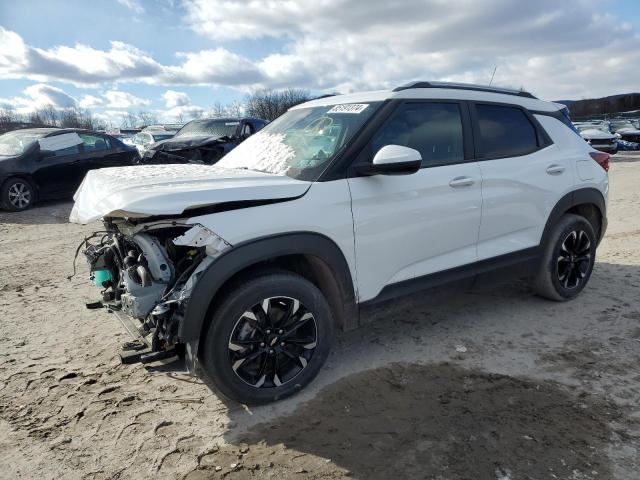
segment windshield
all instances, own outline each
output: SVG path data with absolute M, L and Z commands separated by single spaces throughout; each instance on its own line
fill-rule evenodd
M 378 107 L 380 102 L 364 104 L 344 104 L 294 109 L 287 112 L 266 126 L 259 132 L 246 140 L 215 164 L 222 167 L 254 170 L 277 174 L 283 174 L 296 179 L 314 181 L 318 178 L 339 150 L 348 143 Z
M 0 135 L 0 156 L 13 156 L 20 155 L 33 145 L 38 139 L 43 138 L 46 134 L 46 132 L 27 132 L 17 130 Z
M 216 137 L 221 137 L 226 136 L 231 137 L 235 135 L 240 122 L 235 120 L 195 120 L 188 123 L 177 132 L 175 136 L 194 135 L 204 135 Z

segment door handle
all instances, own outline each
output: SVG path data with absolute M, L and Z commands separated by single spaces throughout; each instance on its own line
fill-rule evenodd
M 473 178 L 465 176 L 459 176 L 461 177 L 456 177 L 449 182 L 449 186 L 453 188 L 466 187 L 473 185 L 476 182 Z
M 562 166 L 557 164 L 551 164 L 546 170 L 547 173 L 551 175 L 558 175 L 564 172 L 565 168 L 565 167 Z

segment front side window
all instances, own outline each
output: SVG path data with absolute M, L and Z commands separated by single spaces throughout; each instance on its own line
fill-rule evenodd
M 259 132 L 251 136 L 219 161 L 216 166 L 227 168 L 245 169 L 285 175 L 297 179 L 311 181 L 317 180 L 336 155 L 355 135 L 378 108 L 381 102 L 329 105 L 325 106 L 294 108 L 267 125 Z
M 512 107 L 493 105 L 476 105 L 476 109 L 478 121 L 480 153 L 483 158 L 493 158 L 526 155 L 536 150 L 538 146 L 536 130 L 530 120 L 521 109 Z
M 460 108 L 457 103 L 408 103 L 400 106 L 386 123 L 376 134 L 372 139 L 371 150 L 372 156 L 385 145 L 400 145 L 418 150 L 422 157 L 422 166 L 426 167 L 463 162 L 464 156 L 463 129 Z
M 107 143 L 103 137 L 83 133 L 79 133 L 80 138 L 82 139 L 85 152 L 90 152 L 103 151 L 108 149 L 109 147 Z

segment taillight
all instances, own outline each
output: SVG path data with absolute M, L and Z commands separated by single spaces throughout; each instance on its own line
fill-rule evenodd
M 606 171 L 610 170 L 609 169 L 609 165 L 610 155 L 604 152 L 598 152 L 600 151 L 596 152 L 590 152 L 589 155 Z

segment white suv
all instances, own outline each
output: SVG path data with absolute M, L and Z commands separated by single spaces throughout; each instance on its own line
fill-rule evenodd
M 510 265 L 528 265 L 536 293 L 559 302 L 575 297 L 586 285 L 594 264 L 596 247 L 605 232 L 609 155 L 593 150 L 572 128 L 565 106 L 541 101 L 526 92 L 469 85 L 417 82 L 393 90 L 325 97 L 296 106 L 236 148 L 216 165 L 156 165 L 103 169 L 89 172 L 77 193 L 70 220 L 84 224 L 101 218 L 105 226 L 85 248 L 94 280 L 102 289 L 102 299 L 91 307 L 107 306 L 139 340 L 124 346 L 123 362 L 148 362 L 176 355 L 183 357 L 192 373 L 201 368 L 224 395 L 245 403 L 269 402 L 290 395 L 311 381 L 328 355 L 334 330 L 357 327 L 362 307 L 438 284 Z

